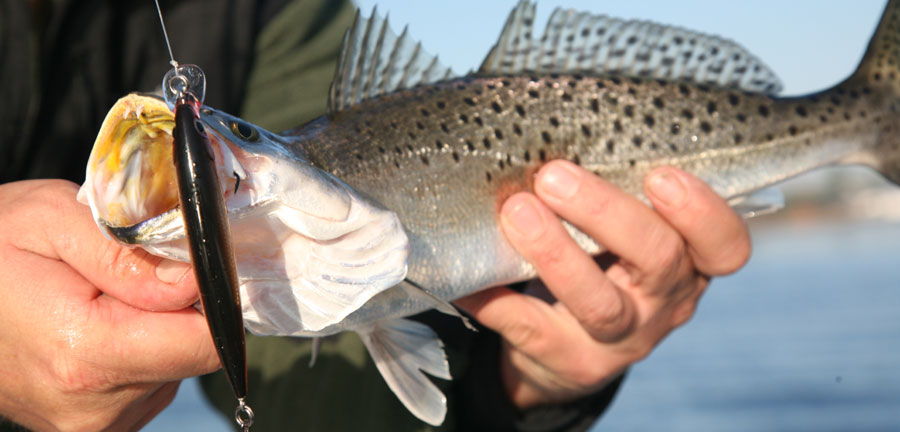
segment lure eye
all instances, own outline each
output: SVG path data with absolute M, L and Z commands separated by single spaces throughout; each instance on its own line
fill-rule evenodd
M 253 142 L 259 140 L 259 134 L 257 130 L 253 127 L 243 122 L 231 122 L 231 130 L 233 134 L 244 140 Z

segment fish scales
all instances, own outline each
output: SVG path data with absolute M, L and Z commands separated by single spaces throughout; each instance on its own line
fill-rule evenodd
M 855 163 L 870 166 L 895 183 L 900 183 L 900 67 L 896 36 L 900 34 L 900 1 L 891 0 L 860 66 L 851 77 L 832 88 L 804 97 L 778 98 L 779 81 L 763 63 L 733 42 L 675 27 L 562 10 L 552 13 L 542 38 L 533 38 L 534 5 L 523 0 L 511 13 L 499 39 L 477 72 L 457 79 L 404 32 L 397 37 L 377 15 L 357 20 L 347 33 L 329 99 L 329 114 L 291 131 L 278 135 L 206 106 L 199 111 L 211 143 L 228 208 L 238 266 L 245 326 L 257 335 L 323 336 L 350 329 L 359 334 L 389 386 L 412 413 L 430 424 L 440 424 L 447 409 L 444 397 L 421 372 L 446 379 L 451 376 L 438 338 L 430 329 L 404 317 L 430 308 L 458 315 L 448 302 L 486 287 L 535 277 L 534 269 L 506 242 L 497 220 L 498 208 L 513 193 L 532 190 L 533 173 L 555 158 L 570 160 L 643 200 L 643 179 L 655 167 L 671 165 L 693 173 L 748 216 L 773 208 L 772 198 L 744 197 L 769 185 L 825 165 Z M 89 204 L 99 226 L 112 237 L 167 258 L 188 260 L 176 201 L 164 186 L 171 183 L 171 170 L 152 163 L 171 159 L 171 113 L 156 99 L 132 95 L 119 100 L 105 119 L 90 159 L 79 199 Z M 568 224 L 575 240 L 588 252 L 599 253 L 602 247 Z
M 509 250 L 474 250 L 462 257 L 456 255 L 458 239 L 464 238 L 472 244 L 503 245 L 496 220 L 490 218 L 509 195 L 531 189 L 532 176 L 547 160 L 568 159 L 612 182 L 629 193 L 642 197 L 643 178 L 655 167 L 669 165 L 685 169 L 710 183 L 723 197 L 733 197 L 826 164 L 837 162 L 874 143 L 877 127 L 890 112 L 886 97 L 867 86 L 849 84 L 821 94 L 798 98 L 774 98 L 763 95 L 660 80 L 572 75 L 457 79 L 367 100 L 330 120 L 318 133 L 297 142 L 311 161 L 397 213 L 414 241 L 409 277 L 447 299 L 459 296 L 464 287 L 477 288 L 535 276 L 532 268 Z M 497 273 L 497 265 L 514 262 L 505 272 Z M 595 252 L 599 249 L 585 238 L 580 240 Z

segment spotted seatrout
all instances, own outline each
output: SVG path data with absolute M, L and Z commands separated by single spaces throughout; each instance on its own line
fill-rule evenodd
M 730 41 L 674 27 L 562 10 L 554 12 L 541 38 L 533 37 L 534 5 L 523 1 L 512 11 L 498 41 L 476 73 L 456 78 L 403 33 L 398 37 L 378 15 L 358 20 L 345 36 L 344 48 L 330 93 L 329 114 L 289 132 L 275 134 L 211 108 L 201 108 L 202 121 L 211 140 L 231 220 L 246 327 L 259 334 L 319 336 L 346 330 L 358 331 L 390 387 L 414 414 L 433 425 L 443 421 L 446 400 L 421 372 L 450 379 L 440 343 L 430 329 L 403 317 L 434 307 L 454 313 L 446 302 L 483 288 L 534 277 L 534 269 L 508 245 L 497 223 L 497 208 L 508 195 L 531 188 L 532 174 L 550 159 L 568 159 L 642 198 L 642 179 L 653 168 L 671 164 L 699 176 L 724 197 L 734 201 L 774 183 L 821 166 L 854 163 L 870 166 L 894 182 L 900 181 L 900 143 L 898 139 L 900 2 L 890 1 L 859 69 L 848 79 L 830 89 L 804 97 L 778 98 L 779 80 L 756 57 Z M 171 170 L 171 111 L 152 97 L 132 95 L 121 99 L 104 123 L 93 152 L 81 194 L 102 229 L 116 239 L 173 259 L 188 259 Z M 601 248 L 575 229 L 570 230 L 585 250 L 596 253 Z

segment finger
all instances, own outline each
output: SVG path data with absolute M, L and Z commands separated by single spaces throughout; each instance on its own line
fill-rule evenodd
M 497 332 L 512 345 L 533 355 L 551 355 L 557 351 L 554 346 L 547 344 L 547 341 L 555 341 L 565 344 L 565 338 L 571 336 L 564 332 L 557 335 L 555 331 L 560 327 L 559 319 L 553 311 L 550 305 L 543 301 L 533 297 L 518 293 L 506 287 L 499 287 L 486 290 L 458 299 L 454 303 L 468 313 L 483 325 Z
M 636 284 L 642 275 L 651 274 L 663 279 L 669 277 L 671 272 L 678 268 L 683 254 L 684 244 L 677 232 L 649 207 L 614 185 L 566 161 L 554 161 L 544 166 L 538 173 L 535 183 L 535 191 L 542 201 L 565 220 L 569 221 L 639 271 L 631 276 Z
M 554 296 L 565 305 L 572 314 L 594 338 L 605 341 L 618 338 L 628 330 L 633 322 L 634 313 L 624 293 L 606 277 L 604 273 L 591 257 L 580 248 L 564 228 L 560 220 L 533 195 L 522 193 L 510 197 L 501 208 L 500 219 L 505 235 L 514 248 L 533 265 L 541 279 Z
M 151 394 L 139 407 L 134 407 L 135 414 L 130 414 L 129 417 L 137 417 L 136 421 L 130 419 L 125 419 L 119 425 L 127 427 L 128 430 L 139 430 L 153 419 L 163 410 L 170 405 L 177 393 L 181 381 L 176 381 L 163 384 L 163 386 Z
M 697 178 L 672 167 L 663 167 L 652 172 L 645 181 L 646 194 L 659 214 L 673 226 L 686 241 L 691 258 L 700 272 L 710 275 L 722 275 L 732 273 L 744 265 L 750 256 L 750 237 L 745 223 L 719 195 Z
M 218 370 L 219 363 L 208 327 L 202 314 L 192 308 L 163 312 L 152 312 L 135 308 L 109 296 L 86 295 L 92 285 L 65 263 L 30 253 L 19 252 L 11 255 L 12 262 L 25 268 L 39 269 L 40 275 L 29 284 L 30 301 L 41 304 L 48 310 L 56 311 L 35 324 L 39 328 L 56 330 L 42 332 L 51 338 L 50 348 L 65 349 L 65 368 L 52 372 L 66 375 L 59 378 L 63 382 L 78 382 L 77 387 L 102 388 L 111 384 L 169 382 Z M 35 317 L 11 318 L 24 323 Z M 23 314 L 35 309 L 25 306 Z
M 104 293 L 135 307 L 147 310 L 178 310 L 195 303 L 199 295 L 193 275 L 188 264 L 180 263 L 153 256 L 139 248 L 129 248 L 105 237 L 93 221 L 89 208 L 75 201 L 76 185 L 66 182 L 56 182 L 34 191 L 35 199 L 44 204 L 44 210 L 36 212 L 34 223 L 45 227 L 40 238 L 28 239 L 26 244 L 20 246 L 47 257 L 64 261 Z
M 109 340 L 117 344 L 107 355 L 113 363 L 121 366 L 121 372 L 128 382 L 158 382 L 179 380 L 212 372 L 220 368 L 220 363 L 204 316 L 192 307 L 175 311 L 153 312 L 136 309 L 108 296 L 101 296 L 96 299 L 98 315 L 109 325 Z

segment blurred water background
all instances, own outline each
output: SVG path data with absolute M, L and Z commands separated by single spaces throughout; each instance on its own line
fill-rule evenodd
M 788 210 L 751 221 L 755 252 L 748 265 L 737 274 L 715 280 L 704 297 L 694 319 L 663 342 L 648 359 L 634 366 L 615 402 L 594 430 L 631 431 L 661 430 L 674 431 L 900 431 L 900 288 L 900 191 L 863 169 L 836 169 L 806 176 L 785 185 Z M 741 43 L 769 64 L 784 79 L 786 95 L 822 89 L 840 80 L 854 70 L 883 7 L 884 1 L 833 2 L 799 1 L 726 2 L 707 0 L 616 2 L 559 0 L 539 2 L 538 24 L 558 5 L 624 17 L 650 19 L 727 36 Z M 479 2 L 418 2 L 378 0 L 379 12 L 389 11 L 395 29 L 409 22 L 411 35 L 423 40 L 424 47 L 461 72 L 476 67 L 493 42 L 513 1 Z M 148 431 L 225 431 L 233 423 L 213 412 L 201 397 L 195 380 L 186 380 L 172 405 L 144 429 Z M 375 0 L 358 1 L 367 15 Z

